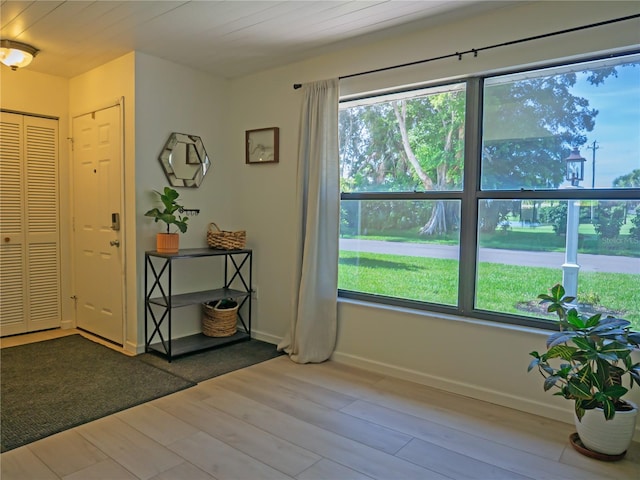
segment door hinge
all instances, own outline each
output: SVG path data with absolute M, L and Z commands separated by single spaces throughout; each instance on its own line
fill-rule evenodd
M 67 140 L 69 140 L 71 144 L 71 150 L 73 153 L 74 149 L 74 141 L 73 137 L 67 137 Z

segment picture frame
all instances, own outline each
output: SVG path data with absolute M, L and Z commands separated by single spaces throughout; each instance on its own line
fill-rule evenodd
M 254 164 L 279 163 L 279 127 L 264 128 L 251 130 L 246 131 L 245 141 L 246 151 L 246 164 Z

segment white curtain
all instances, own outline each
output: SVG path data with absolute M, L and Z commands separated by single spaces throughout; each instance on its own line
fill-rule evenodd
M 277 348 L 288 353 L 291 359 L 298 363 L 321 362 L 329 359 L 335 347 L 337 324 L 337 278 L 339 227 L 339 166 L 338 121 L 339 84 L 337 78 L 303 85 L 302 92 L 304 96 L 300 122 L 297 186 L 297 203 L 301 228 L 298 239 L 298 253 L 296 272 L 299 288 L 295 313 L 289 331 Z

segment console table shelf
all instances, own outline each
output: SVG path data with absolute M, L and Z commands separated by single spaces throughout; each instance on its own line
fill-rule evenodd
M 240 298 L 248 295 L 248 292 L 225 288 L 211 290 L 173 295 L 170 298 L 172 308 L 177 308 L 195 304 L 206 303 L 204 302 L 219 300 L 226 298 Z M 153 304 L 163 306 L 167 306 L 167 300 L 162 297 L 158 297 L 154 298 L 150 298 L 148 301 Z
M 235 250 L 225 250 L 205 248 L 184 249 L 174 254 L 160 253 L 156 251 L 145 252 L 145 351 L 157 353 L 165 357 L 170 361 L 177 356 L 240 342 L 251 339 L 252 277 L 252 250 L 247 249 Z M 173 339 L 172 332 L 175 320 L 173 310 L 177 308 L 220 300 L 225 298 L 232 298 L 238 302 L 238 330 L 234 335 L 227 337 L 208 337 L 201 333 Z M 177 294 L 172 294 L 173 276 L 172 267 L 174 262 L 186 259 L 203 259 L 216 257 L 224 260 L 224 273 L 217 282 L 213 278 L 212 283 L 223 283 L 220 288 Z
M 234 335 L 227 337 L 209 337 L 202 334 L 196 334 L 172 340 L 171 350 L 172 354 L 171 358 L 175 358 L 187 354 L 199 351 L 216 348 L 248 340 L 250 340 L 250 335 L 241 331 L 237 331 Z M 148 346 L 148 350 L 166 356 L 165 346 L 161 343 L 156 343 Z

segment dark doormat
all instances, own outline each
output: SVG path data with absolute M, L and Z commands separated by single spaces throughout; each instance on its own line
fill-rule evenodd
M 137 356 L 140 360 L 172 374 L 196 383 L 277 357 L 284 353 L 277 351 L 276 345 L 257 340 L 251 340 L 230 345 L 224 347 L 179 357 L 169 362 L 164 358 L 152 353 L 147 353 Z
M 0 349 L 0 402 L 1 452 L 7 451 L 65 430 L 195 385 L 192 381 L 155 367 L 137 357 L 129 357 L 78 335 L 13 347 Z

